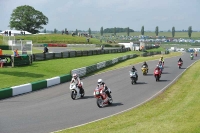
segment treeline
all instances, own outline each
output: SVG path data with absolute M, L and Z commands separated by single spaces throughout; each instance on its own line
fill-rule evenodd
M 116 33 L 114 32 L 118 33 L 123 32 L 127 32 L 127 28 L 107 28 L 102 31 L 105 33 Z M 129 29 L 129 32 L 134 32 L 134 30 L 133 29 Z

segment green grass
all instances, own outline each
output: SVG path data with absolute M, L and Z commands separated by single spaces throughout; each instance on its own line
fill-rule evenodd
M 56 59 L 52 60 L 40 61 L 33 62 L 33 64 L 29 66 L 20 67 L 8 68 L 4 68 L 0 69 L 0 77 L 2 77 L 0 81 L 1 87 L 2 88 L 4 88 L 14 86 L 31 82 L 45 79 L 65 74 L 69 74 L 72 69 L 78 68 L 91 65 L 103 61 L 108 60 L 126 55 L 135 53 L 139 53 L 140 52 L 136 52 L 131 51 L 124 53 L 108 54 L 89 56 L 80 57 L 72 58 Z M 155 56 L 150 59 L 156 58 L 160 58 Z M 132 61 L 134 60 L 133 58 Z
M 200 62 L 197 63 L 186 71 L 180 78 L 180 79 L 165 91 L 154 99 L 136 108 L 121 114 L 96 122 L 82 126 L 76 128 L 68 129 L 58 132 L 59 133 L 75 133 L 73 132 L 80 133 L 101 133 L 106 131 L 108 133 L 199 133 L 200 131 L 200 97 L 199 99 L 200 93 L 199 87 L 200 79 Z M 123 64 L 127 66 L 127 63 Z
M 103 61 L 108 60 L 125 55 L 132 54 L 135 52 L 130 51 L 125 53 L 108 54 L 89 56 L 80 57 L 72 58 L 66 58 L 50 60 L 33 62 L 33 64 L 29 66 L 20 67 L 8 68 L 4 68 L 0 69 L 0 73 L 1 81 L 0 79 L 1 88 L 23 84 L 39 80 L 41 80 L 61 75 L 65 74 L 69 74 L 72 69 L 78 68 L 91 65 Z
M 90 38 L 90 39 L 89 43 L 87 42 L 86 37 L 82 37 L 74 36 L 74 37 L 70 35 L 54 34 L 49 34 L 45 35 L 30 35 L 20 36 L 22 35 L 15 36 L 16 41 L 17 39 L 32 40 L 33 44 L 38 44 L 51 43 L 55 43 L 70 44 L 101 44 L 100 40 L 94 38 Z M 0 44 L 3 44 L 3 36 L 0 36 Z

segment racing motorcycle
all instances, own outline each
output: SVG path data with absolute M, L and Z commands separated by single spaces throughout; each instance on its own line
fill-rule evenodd
M 197 57 L 197 52 L 195 52 L 195 56 Z
M 84 93 L 85 94 L 83 87 L 82 89 L 82 93 L 80 95 L 80 89 L 79 89 L 77 84 L 75 83 L 71 83 L 69 88 L 71 92 L 71 97 L 73 100 L 84 97 Z M 83 82 L 81 82 L 82 87 L 83 86 Z
M 158 70 L 154 70 L 154 76 L 157 82 L 158 80 L 159 82 L 161 75 L 161 69 L 160 71 Z
M 96 98 L 96 102 L 98 107 L 101 108 L 107 105 L 111 105 L 113 102 L 112 96 L 110 94 L 111 98 L 109 98 L 105 91 L 103 87 L 96 87 L 96 89 L 94 91 L 94 97 Z M 109 91 L 111 94 L 111 89 L 110 91 L 109 87 L 107 91 Z
M 143 74 L 143 75 L 147 75 L 147 69 L 148 69 L 144 64 L 141 69 Z
M 179 70 L 181 68 L 183 63 L 180 61 L 178 63 Z
M 191 60 L 193 60 L 194 56 L 192 55 L 190 55 Z
M 136 77 L 137 71 L 134 72 L 130 71 L 129 70 L 131 81 L 132 84 L 136 84 L 137 82 L 137 75 Z

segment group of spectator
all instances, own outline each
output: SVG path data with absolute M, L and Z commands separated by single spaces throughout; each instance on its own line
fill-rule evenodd
M 5 36 L 11 36 L 11 31 L 6 31 L 4 32 Z
M 67 36 L 69 34 L 67 30 L 65 32 L 63 29 L 62 34 L 63 36 L 64 32 Z
M 21 31 L 21 35 L 24 35 L 25 37 L 25 31 Z

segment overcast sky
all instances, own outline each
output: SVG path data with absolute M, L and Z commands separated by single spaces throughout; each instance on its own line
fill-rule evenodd
M 26 5 L 32 6 L 37 10 L 42 12 L 49 19 L 49 23 L 43 27 L 48 30 L 52 30 L 55 28 L 62 31 L 65 27 L 69 30 L 87 30 L 91 27 L 91 30 L 98 30 L 103 26 L 104 29 L 107 28 L 119 27 L 124 28 L 128 27 L 137 31 L 138 30 L 140 31 L 143 24 L 145 31 L 150 30 L 154 31 L 156 26 L 159 26 L 159 30 L 171 30 L 174 25 L 176 30 L 180 30 L 185 29 L 186 31 L 190 25 L 193 30 L 200 30 L 200 0 L 0 0 L 0 30 L 4 30 L 9 29 L 9 21 L 13 10 L 19 6 Z

